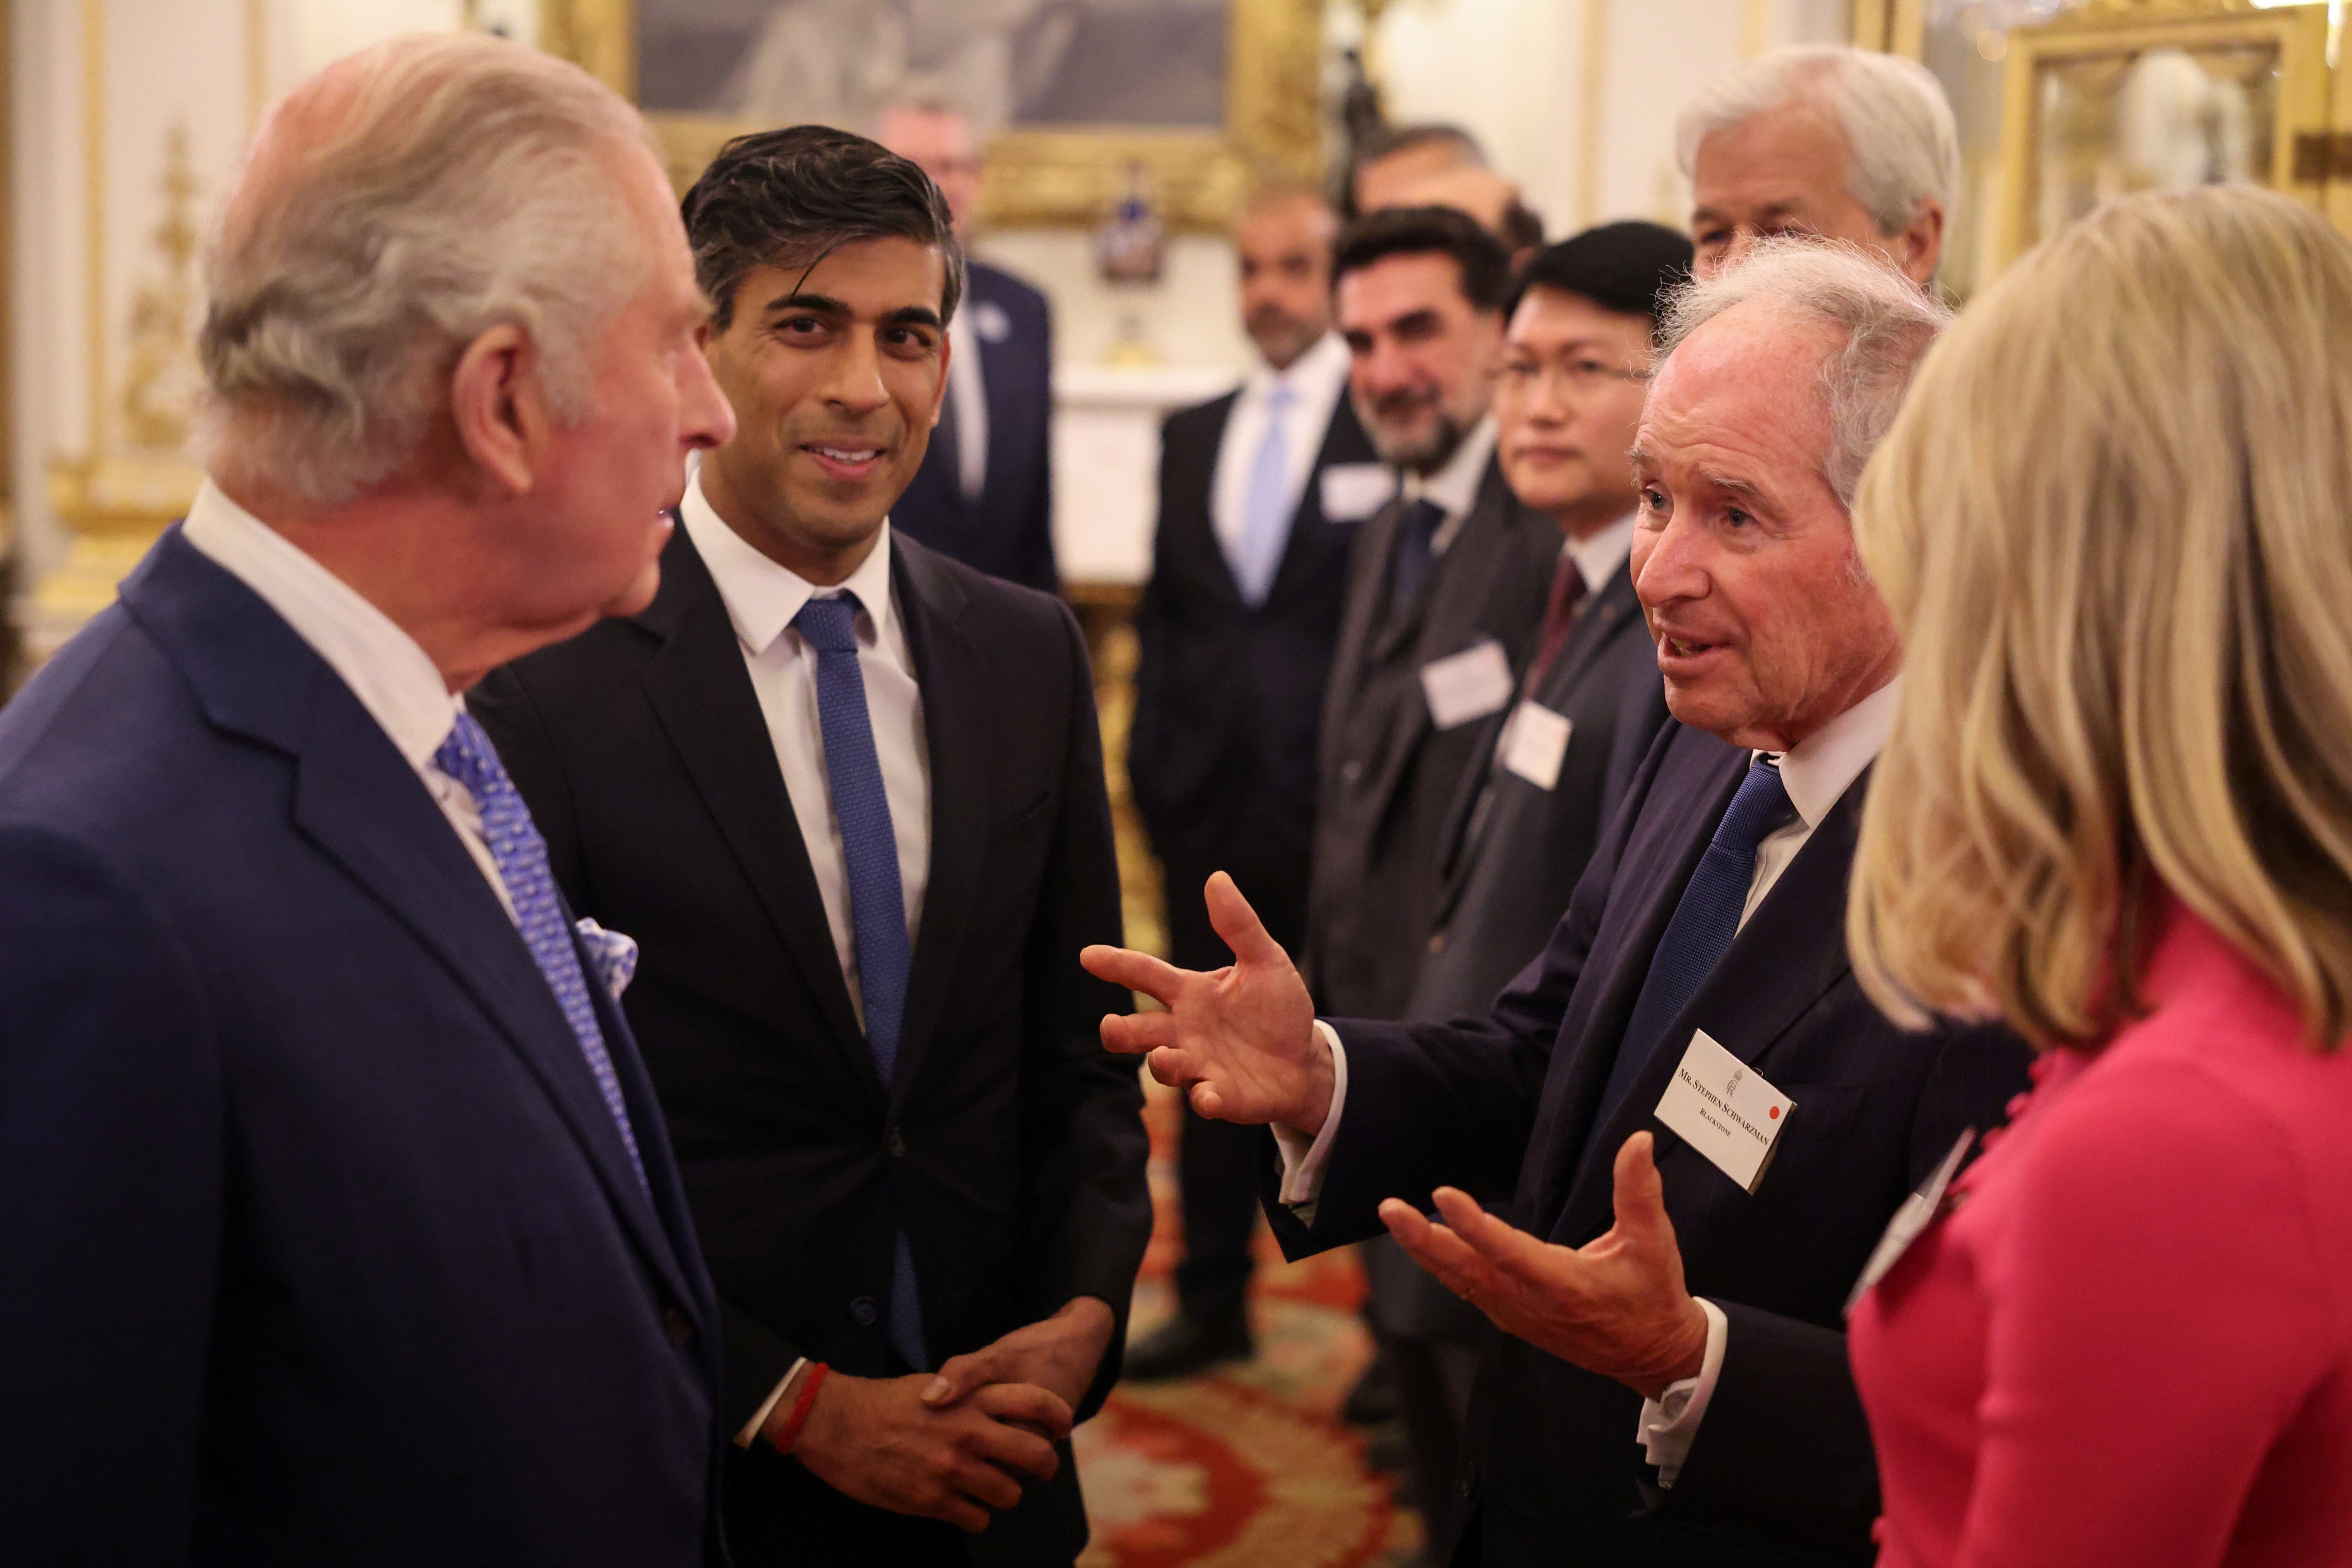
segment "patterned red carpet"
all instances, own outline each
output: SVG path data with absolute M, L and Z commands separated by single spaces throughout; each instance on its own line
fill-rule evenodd
M 1416 1519 L 1391 1502 L 1388 1483 L 1363 1465 L 1361 1442 L 1334 1414 L 1370 1352 L 1356 1310 L 1363 1286 L 1352 1252 L 1285 1265 L 1264 1230 L 1252 1307 L 1260 1352 L 1255 1362 L 1173 1384 L 1122 1385 L 1076 1439 L 1092 1526 L 1092 1542 L 1080 1568 L 1403 1568 L 1416 1559 L 1421 1535 Z M 1136 1294 L 1135 1332 L 1148 1332 L 1173 1309 L 1170 1274 L 1180 1250 L 1172 1157 L 1176 1108 L 1170 1092 L 1148 1082 L 1158 1226 Z

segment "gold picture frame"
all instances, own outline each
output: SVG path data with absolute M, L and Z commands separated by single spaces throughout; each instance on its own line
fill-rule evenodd
M 2002 100 L 2001 200 L 1994 242 L 1996 260 L 2005 266 L 2042 237 L 2045 152 L 2043 108 L 2071 85 L 2059 72 L 2084 83 L 2111 82 L 2153 50 L 2179 51 L 2193 61 L 2252 63 L 2262 78 L 2253 124 L 2269 132 L 2254 145 L 2253 178 L 2324 211 L 2341 205 L 2352 187 L 2330 176 L 2352 172 L 2336 166 L 2333 155 L 2343 121 L 2327 56 L 2329 7 L 2326 3 L 2257 10 L 2248 5 L 2119 4 L 2111 0 L 2009 35 Z M 2095 98 L 2082 97 L 2083 113 L 2095 121 L 2107 107 Z M 2079 183 L 2098 183 L 2070 163 L 2057 172 Z M 2330 211 L 2340 227 L 2352 214 Z
M 1110 212 L 1139 171 L 1165 226 L 1194 231 L 1223 228 L 1255 179 L 1316 179 L 1324 163 L 1321 91 L 1324 0 L 1228 0 L 1226 118 L 1223 131 L 1163 131 L 1116 126 L 1007 130 L 992 138 L 982 200 L 982 222 L 998 226 L 1092 226 Z M 635 0 L 542 0 L 541 43 L 550 52 L 575 61 L 635 100 Z M 727 139 L 757 126 L 720 117 L 650 114 L 674 184 L 684 189 Z

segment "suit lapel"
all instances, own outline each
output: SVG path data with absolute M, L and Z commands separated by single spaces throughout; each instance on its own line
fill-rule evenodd
M 725 603 L 681 525 L 663 553 L 661 588 L 655 604 L 636 619 L 665 640 L 641 678 L 650 704 L 813 995 L 850 1068 L 880 1090 L 879 1079 L 856 1016 L 805 846 Z
M 1351 558 L 1345 605 L 1323 710 L 1320 736 L 1320 771 L 1326 778 L 1336 773 L 1345 746 L 1346 721 L 1360 697 L 1376 618 L 1386 599 L 1378 579 L 1387 574 L 1403 504 L 1400 500 L 1391 501 L 1368 521 Z
M 1265 601 L 1269 606 L 1297 587 L 1302 575 L 1317 573 L 1320 544 L 1313 536 L 1326 527 L 1356 525 L 1328 523 L 1322 507 L 1319 487 L 1323 470 L 1336 463 L 1371 460 L 1370 449 L 1353 412 L 1348 390 L 1343 384 L 1295 509 L 1282 559 Z
M 901 1100 L 941 1019 L 963 934 L 977 900 L 992 791 L 992 702 L 986 659 L 960 626 L 966 593 L 937 559 L 902 536 L 893 541 L 893 583 L 916 667 L 929 758 L 930 811 L 929 870 L 913 954 L 891 1095 L 894 1106 Z
M 1568 639 L 1534 696 L 1547 706 L 1564 712 L 1566 702 L 1591 666 L 1619 635 L 1640 622 L 1639 604 L 1628 572 L 1622 566 L 1578 616 Z
M 1606 1127 L 1598 1128 L 1584 1150 L 1556 1235 L 1583 1238 L 1601 1229 L 1612 1208 L 1612 1161 L 1625 1139 L 1650 1123 L 1655 1106 L 1673 1077 L 1698 1018 L 1737 1016 L 1738 1023 L 1709 1030 L 1710 1036 L 1739 1061 L 1752 1065 L 1816 1002 L 1845 975 L 1850 968 L 1843 933 L 1846 886 L 1868 773 L 1864 772 L 1824 817 L 1655 1047 Z M 1662 1156 L 1673 1138 L 1662 1131 Z

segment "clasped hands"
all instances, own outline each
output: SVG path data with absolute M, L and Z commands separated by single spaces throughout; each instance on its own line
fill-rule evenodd
M 1110 1307 L 1099 1299 L 1079 1296 L 1046 1320 L 1015 1330 L 980 1350 L 950 1359 L 935 1373 L 875 1380 L 832 1373 L 821 1386 L 791 1453 L 821 1480 L 856 1500 L 894 1511 L 936 1518 L 975 1534 L 987 1527 L 992 1515 L 1019 1503 L 1023 1479 L 1049 1479 L 1059 1468 L 1055 1445 L 1069 1436 L 1076 1407 L 1093 1380 L 1115 1323 Z M 790 1389 L 762 1428 L 772 1441 L 789 1420 Z
M 1628 1140 L 1613 1163 L 1613 1227 L 1580 1249 L 1547 1243 L 1486 1213 L 1466 1193 L 1443 1186 L 1433 1195 L 1444 1226 L 1434 1226 L 1412 1205 L 1391 1196 L 1380 1205 L 1380 1218 L 1412 1258 L 1506 1331 L 1569 1363 L 1626 1384 L 1650 1398 L 1702 1368 L 1707 1329 L 1706 1314 L 1689 1292 L 1654 1157 L 1652 1135 L 1644 1131 Z M 1201 1115 L 1245 1124 L 1277 1123 L 1313 1137 L 1329 1116 L 1335 1072 L 1304 982 L 1228 876 L 1212 876 L 1204 892 L 1212 924 L 1234 954 L 1234 963 L 1211 973 L 1188 971 L 1135 951 L 1091 945 L 1079 955 L 1089 973 L 1153 997 L 1164 1010 L 1104 1017 L 1100 1034 L 1108 1050 L 1143 1057 L 1155 1079 L 1183 1091 Z

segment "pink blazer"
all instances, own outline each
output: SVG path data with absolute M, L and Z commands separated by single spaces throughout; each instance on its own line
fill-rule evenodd
M 1979 1162 L 1956 1184 L 1957 1201 L 1861 1304 L 1851 1323 L 1850 1352 L 1875 1440 L 1883 1483 L 1882 1568 L 2245 1568 L 2352 1563 L 2352 1052 L 2313 1054 L 2284 994 L 2204 923 L 2176 905 L 2168 910 L 2143 989 L 2151 1014 L 2121 1031 L 2097 1057 L 2053 1053 Z

